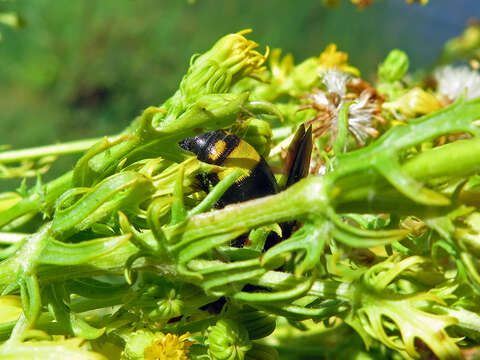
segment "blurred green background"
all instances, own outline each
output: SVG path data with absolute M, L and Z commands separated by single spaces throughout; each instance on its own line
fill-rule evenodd
M 391 48 L 398 47 L 410 53 L 413 69 L 432 65 L 445 40 L 461 33 L 468 18 L 476 14 L 480 16 L 480 2 L 476 0 L 431 0 L 428 6 L 408 5 L 402 0 L 378 0 L 376 4 L 365 11 L 359 11 L 346 0 L 335 10 L 325 8 L 320 0 L 198 0 L 194 2 L 183 0 L 84 0 L 80 1 L 26 0 L 0 1 L 0 11 L 19 11 L 27 26 L 18 30 L 0 27 L 4 39 L 0 42 L 0 144 L 11 144 L 13 149 L 116 133 L 147 106 L 161 103 L 174 92 L 192 54 L 205 51 L 222 35 L 246 28 L 255 29 L 249 37 L 260 43 L 262 51 L 266 45 L 283 48 L 285 52 L 293 53 L 297 61 L 320 53 L 329 42 L 336 42 L 341 50 L 350 53 L 350 62 L 360 68 L 365 78 L 370 78 L 378 64 Z

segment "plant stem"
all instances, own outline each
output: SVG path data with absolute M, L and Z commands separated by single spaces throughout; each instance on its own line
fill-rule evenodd
M 12 150 L 0 152 L 0 163 L 10 163 L 49 156 L 54 156 L 74 154 L 83 152 L 87 150 L 102 138 L 92 138 L 94 139 L 89 139 L 63 143 L 18 150 Z
M 20 233 L 0 232 L 0 244 L 5 244 L 7 245 L 16 244 L 24 239 L 28 234 Z

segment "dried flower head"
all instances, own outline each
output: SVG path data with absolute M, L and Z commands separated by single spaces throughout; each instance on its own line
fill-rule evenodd
M 447 97 L 450 101 L 454 101 L 458 98 L 465 92 L 466 98 L 469 100 L 480 97 L 480 73 L 466 66 L 461 66 L 457 67 L 451 66 L 445 66 L 438 69 L 434 72 L 434 77 L 437 82 L 437 92 L 442 95 Z
M 323 76 L 322 80 L 329 93 L 335 93 L 340 96 L 344 97 L 347 91 L 347 82 L 350 77 L 346 72 L 336 70 L 331 70 L 326 72 Z
M 360 95 L 349 107 L 349 117 L 348 121 L 349 125 L 349 129 L 359 144 L 363 146 L 369 137 L 378 137 L 379 133 L 375 127 L 375 120 L 383 121 L 380 108 L 375 102 L 372 102 L 372 97 L 373 93 L 369 91 L 363 91 Z
M 330 146 L 337 133 L 338 121 L 338 114 L 342 106 L 347 102 L 351 102 L 348 112 L 348 126 L 349 130 L 356 140 L 359 145 L 364 146 L 368 137 L 378 137 L 378 132 L 376 126 L 376 122 L 383 122 L 381 115 L 381 106 L 382 98 L 365 82 L 359 79 L 351 79 L 349 75 L 343 72 L 336 70 L 332 70 L 325 73 L 322 80 L 325 86 L 326 91 L 316 88 L 310 93 L 303 96 L 311 102 L 301 107 L 301 109 L 315 109 L 317 112 L 316 116 L 308 121 L 306 125 L 312 125 L 313 131 L 315 137 L 321 137 L 330 131 L 331 137 Z

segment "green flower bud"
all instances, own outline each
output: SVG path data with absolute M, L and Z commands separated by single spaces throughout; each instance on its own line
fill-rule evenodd
M 157 297 L 161 296 L 164 292 L 163 288 L 158 285 L 150 285 L 145 289 L 143 295 L 142 293 L 142 298 L 151 297 Z
M 253 343 L 252 348 L 246 353 L 245 360 L 278 360 L 279 356 L 278 352 L 275 348 L 265 345 L 257 343 Z
M 393 82 L 401 79 L 405 76 L 408 71 L 409 67 L 409 59 L 407 55 L 404 51 L 397 49 L 393 49 L 388 55 L 382 64 L 379 65 L 378 74 L 379 78 L 383 81 L 389 82 Z
M 174 289 L 172 289 L 169 294 L 168 297 L 157 300 L 157 308 L 149 313 L 149 318 L 154 319 L 160 319 L 167 320 L 176 317 L 180 316 L 182 313 L 184 303 L 179 298 Z
M 309 90 L 320 81 L 318 76 L 319 68 L 318 59 L 313 57 L 307 59 L 295 67 L 292 73 L 292 77 L 295 85 L 295 92 L 291 95 L 299 95 L 304 92 Z
M 231 319 L 222 319 L 217 322 L 215 326 L 209 328 L 208 340 L 209 342 L 209 354 L 212 360 L 244 360 L 246 352 L 251 349 L 252 344 L 249 338 L 248 333 L 244 326 Z
M 405 92 L 405 88 L 403 86 L 400 82 L 380 82 L 377 86 L 377 92 L 383 96 L 388 100 L 390 101 L 394 100 L 400 96 Z
M 180 85 L 180 91 L 187 101 L 191 102 L 202 95 L 227 92 L 234 83 L 243 78 L 254 74 L 263 71 L 263 65 L 268 55 L 268 47 L 267 54 L 263 55 L 254 50 L 259 45 L 253 41 L 246 39 L 243 35 L 250 31 L 245 31 L 239 33 L 227 35 L 223 37 L 208 51 L 201 56 L 193 57 L 188 71 Z
M 235 314 L 234 319 L 240 323 L 247 329 L 250 339 L 254 340 L 263 338 L 269 335 L 275 330 L 276 326 L 276 321 L 275 317 L 251 307 L 245 306 L 243 309 Z
M 129 333 L 126 339 L 126 345 L 121 358 L 123 360 L 144 360 L 144 352 L 147 347 L 151 345 L 155 337 L 154 333 L 144 330 L 139 330 L 133 333 Z
M 254 147 L 257 152 L 263 157 L 267 157 L 270 150 L 271 144 L 271 140 L 273 135 L 272 130 L 269 123 L 266 121 L 254 118 L 250 118 L 242 124 L 242 126 L 233 130 L 234 134 L 243 138 L 247 142 Z
M 431 94 L 420 88 L 414 88 L 409 91 L 395 100 L 382 104 L 383 108 L 392 111 L 397 111 L 410 118 L 420 115 L 425 115 L 438 110 L 442 107 L 438 100 Z

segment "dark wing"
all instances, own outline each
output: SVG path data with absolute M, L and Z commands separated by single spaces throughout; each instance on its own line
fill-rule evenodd
M 305 132 L 305 127 L 302 123 L 298 128 L 288 149 L 287 162 L 290 165 L 287 169 L 288 176 L 286 184 L 286 188 L 297 182 L 308 175 L 309 171 L 311 156 L 313 145 L 311 125 Z

